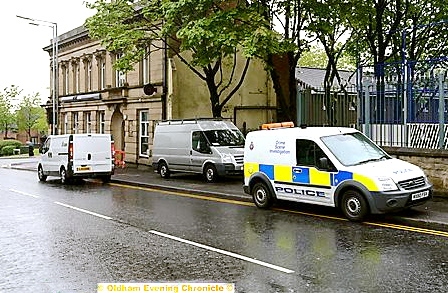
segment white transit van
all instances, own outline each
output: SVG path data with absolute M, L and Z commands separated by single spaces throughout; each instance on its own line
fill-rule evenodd
M 65 135 L 50 135 L 42 146 L 40 160 L 38 164 L 38 177 L 40 181 L 45 181 L 48 176 L 55 176 L 61 178 L 62 183 L 66 183 L 77 178 L 99 178 L 106 182 L 110 181 L 111 176 L 114 172 L 114 145 L 110 134 L 67 134 Z
M 178 172 L 186 172 L 203 174 L 206 182 L 215 182 L 219 176 L 238 174 L 243 174 L 243 165 L 244 137 L 237 127 L 231 121 L 208 119 L 190 119 L 186 120 L 174 120 L 158 122 L 155 127 L 152 153 L 153 165 L 154 170 L 160 174 L 162 178 L 169 178 L 171 173 Z
M 276 199 L 315 204 L 340 208 L 348 220 L 361 221 L 368 213 L 379 214 L 399 210 L 421 204 L 432 197 L 432 186 L 422 170 L 415 165 L 393 158 L 359 131 L 351 128 L 321 127 L 292 127 L 292 124 L 277 124 L 263 124 L 264 130 L 250 132 L 246 138 L 244 157 L 244 191 L 252 196 L 255 204 L 260 208 L 267 208 L 273 204 Z

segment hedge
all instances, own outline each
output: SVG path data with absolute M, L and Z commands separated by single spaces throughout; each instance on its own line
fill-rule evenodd
M 19 141 L 15 140 L 2 140 L 4 141 L 0 141 L 0 156 L 6 156 L 13 155 L 14 153 L 13 149 L 18 149 L 23 144 Z

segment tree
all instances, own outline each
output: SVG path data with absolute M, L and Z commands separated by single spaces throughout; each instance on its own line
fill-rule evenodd
M 4 131 L 4 137 L 6 138 L 8 137 L 8 133 L 15 125 L 15 119 L 14 108 L 12 102 L 17 99 L 20 94 L 22 90 L 19 89 L 18 86 L 12 85 L 9 87 L 4 88 L 3 92 L 0 92 L 0 131 Z
M 38 93 L 33 94 L 24 96 L 21 102 L 20 102 L 18 110 L 16 112 L 17 125 L 19 130 L 26 131 L 29 141 L 31 138 L 31 131 L 36 130 L 40 132 L 45 131 L 48 127 L 46 119 L 46 113 L 44 109 L 40 105 L 40 98 Z
M 182 1 L 154 0 L 131 1 L 119 0 L 108 2 L 104 0 L 98 0 L 92 4 L 88 4 L 89 8 L 96 9 L 97 13 L 85 22 L 91 36 L 101 40 L 108 51 L 124 53 L 114 66 L 121 70 L 131 70 L 133 64 L 141 60 L 148 45 L 158 40 L 164 44 L 157 49 L 168 48 L 170 53 L 176 56 L 198 77 L 206 84 L 210 95 L 211 109 L 214 117 L 221 117 L 221 111 L 224 105 L 228 102 L 241 86 L 247 73 L 251 58 L 275 49 L 275 46 L 267 46 L 276 36 L 265 23 L 265 19 L 259 15 L 257 10 L 241 1 L 207 0 L 186 0 Z M 244 65 L 240 71 L 236 70 L 241 58 Z
M 295 73 L 298 61 L 303 53 L 308 47 L 312 40 L 305 38 L 304 31 L 307 24 L 305 9 L 307 0 L 257 0 L 252 3 L 253 6 L 258 6 L 260 12 L 271 26 L 271 29 L 280 33 L 282 37 L 277 42 L 278 52 L 269 52 L 263 56 L 272 79 L 274 88 L 281 111 L 279 119 L 284 120 L 297 121 L 296 106 L 297 93 Z
M 323 81 L 325 94 L 325 102 L 328 124 L 331 126 L 335 125 L 337 121 L 335 120 L 336 114 L 335 100 L 331 96 L 331 90 L 336 79 L 340 88 L 345 92 L 345 86 L 342 81 L 338 71 L 338 64 L 341 59 L 351 33 L 348 26 L 348 19 L 350 16 L 350 7 L 347 3 L 336 0 L 327 0 L 323 1 L 313 0 L 309 0 L 308 5 L 308 24 L 307 31 L 309 35 L 315 36 L 322 46 L 327 58 L 326 69 L 326 73 Z
M 321 68 L 325 68 L 328 62 L 328 58 L 324 49 L 316 45 L 317 46 L 311 46 L 308 50 L 303 52 L 298 62 L 298 66 L 302 67 Z M 338 70 L 344 70 L 355 71 L 356 67 L 356 62 L 352 56 L 344 54 L 339 58 L 337 65 Z M 346 53 L 345 49 L 342 53 Z

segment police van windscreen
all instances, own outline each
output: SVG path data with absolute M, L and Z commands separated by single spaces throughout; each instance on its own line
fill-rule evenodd
M 218 130 L 209 130 L 203 131 L 209 143 L 213 146 L 222 146 L 239 147 L 243 147 L 245 142 L 244 136 L 242 134 L 239 130 L 223 129 Z
M 342 134 L 324 137 L 320 138 L 323 142 L 341 163 L 346 166 L 357 165 L 364 164 L 370 162 L 388 159 L 392 158 L 380 148 L 361 133 L 355 132 L 357 133 L 352 133 Z

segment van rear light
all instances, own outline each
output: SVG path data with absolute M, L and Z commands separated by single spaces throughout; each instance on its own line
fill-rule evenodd
M 69 142 L 68 151 L 68 157 L 69 161 L 73 160 L 73 142 L 71 141 Z
M 114 142 L 112 142 L 111 145 L 111 154 L 113 160 L 115 157 L 115 149 Z

